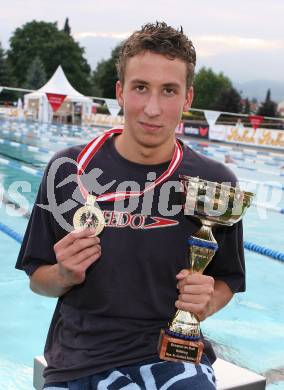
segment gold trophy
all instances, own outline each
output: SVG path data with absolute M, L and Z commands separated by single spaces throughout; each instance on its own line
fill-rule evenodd
M 226 184 L 221 184 L 187 176 L 180 176 L 181 183 L 185 201 L 183 206 L 185 215 L 194 217 L 199 219 L 202 225 L 200 229 L 188 239 L 189 249 L 189 268 L 191 272 L 202 274 L 205 269 L 212 259 L 218 248 L 218 245 L 212 233 L 212 227 L 216 225 L 223 225 L 230 226 L 239 221 L 243 216 L 247 208 L 251 205 L 254 194 L 250 192 L 246 192 Z M 200 323 L 197 317 L 193 314 L 189 312 L 178 309 L 168 328 L 161 331 L 158 347 L 159 351 L 159 357 L 164 360 L 192 362 L 198 364 L 201 358 L 204 346 L 200 338 Z

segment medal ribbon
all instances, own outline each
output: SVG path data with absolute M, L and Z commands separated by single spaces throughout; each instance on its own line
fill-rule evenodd
M 165 181 L 173 174 L 178 167 L 182 160 L 183 154 L 182 146 L 176 139 L 175 149 L 174 154 L 170 163 L 166 171 L 161 174 L 155 181 L 148 186 L 142 191 L 135 191 L 115 192 L 103 194 L 96 197 L 97 202 L 115 201 L 124 200 L 133 197 L 139 197 L 143 195 L 148 191 L 149 191 Z M 85 169 L 88 165 L 91 159 L 102 146 L 108 138 L 114 134 L 121 134 L 123 131 L 123 129 L 110 129 L 100 136 L 88 143 L 78 156 L 77 161 L 78 165 L 77 172 L 77 178 L 80 190 L 86 200 L 89 194 L 81 182 L 80 177 L 84 172 Z

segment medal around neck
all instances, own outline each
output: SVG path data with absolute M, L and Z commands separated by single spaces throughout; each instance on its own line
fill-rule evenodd
M 239 188 L 199 179 L 198 177 L 180 176 L 181 183 L 185 201 L 183 206 L 185 216 L 189 217 L 196 218 L 201 222 L 201 228 L 193 235 L 188 238 L 188 269 L 193 273 L 197 273 L 202 274 L 205 269 L 212 259 L 218 249 L 218 245 L 212 232 L 212 227 L 216 225 L 231 226 L 235 223 L 241 220 L 245 212 L 252 202 L 254 194 L 240 190 Z M 158 348 L 160 358 L 164 360 L 191 362 L 198 364 L 201 358 L 204 346 L 201 340 L 200 325 L 199 319 L 192 313 L 181 310 L 177 310 L 176 314 L 169 324 L 169 328 L 161 330 Z
M 81 229 L 86 227 L 95 228 L 95 236 L 98 236 L 102 231 L 105 225 L 105 220 L 103 214 L 101 210 L 97 205 L 96 200 L 96 196 L 88 195 L 85 205 L 76 211 L 73 217 L 73 225 L 75 229 Z
M 102 147 L 106 140 L 114 134 L 120 134 L 124 131 L 121 129 L 111 129 L 102 135 L 89 142 L 80 153 L 77 158 L 77 180 L 82 196 L 87 200 L 85 205 L 75 212 L 73 219 L 73 224 L 74 228 L 92 227 L 96 230 L 95 235 L 98 235 L 103 229 L 105 225 L 104 215 L 96 203 L 101 201 L 108 202 L 113 202 L 128 199 L 134 197 L 138 197 L 143 196 L 146 192 L 151 190 L 165 181 L 175 172 L 182 160 L 183 154 L 182 145 L 176 140 L 174 154 L 170 163 L 166 171 L 161 174 L 154 182 L 142 191 L 125 192 L 121 191 L 102 194 L 96 197 L 89 194 L 81 181 L 80 177 L 84 172 L 91 160 L 100 148 Z

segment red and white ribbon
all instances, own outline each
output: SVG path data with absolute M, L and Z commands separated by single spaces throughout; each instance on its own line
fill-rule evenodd
M 114 192 L 107 193 L 97 196 L 96 199 L 97 202 L 108 202 L 124 200 L 133 197 L 139 197 L 143 195 L 147 192 L 154 188 L 168 179 L 175 171 L 178 167 L 182 160 L 183 155 L 183 151 L 182 147 L 176 139 L 175 149 L 174 154 L 170 163 L 166 171 L 161 174 L 155 181 L 142 191 L 136 191 Z M 97 152 L 103 145 L 108 138 L 114 134 L 121 134 L 123 131 L 123 129 L 112 129 L 88 143 L 78 156 L 77 161 L 78 165 L 77 174 L 77 178 L 80 190 L 85 200 L 89 194 L 81 182 L 80 177 L 84 172 L 90 161 Z

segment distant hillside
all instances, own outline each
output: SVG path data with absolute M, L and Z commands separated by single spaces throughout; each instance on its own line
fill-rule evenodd
M 272 90 L 271 91 L 271 99 L 277 102 L 284 101 L 284 83 L 276 81 L 270 80 L 256 80 L 240 83 L 234 83 L 235 88 L 240 91 L 242 91 L 242 97 L 255 98 L 260 102 L 265 100 L 266 94 L 268 89 Z

